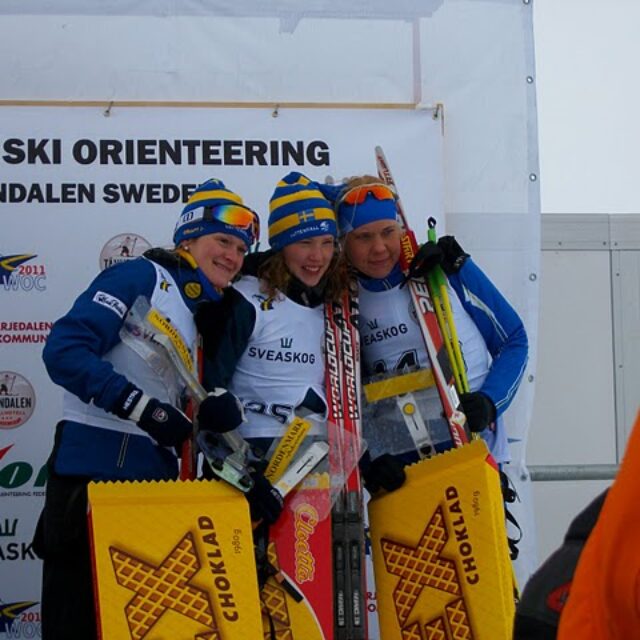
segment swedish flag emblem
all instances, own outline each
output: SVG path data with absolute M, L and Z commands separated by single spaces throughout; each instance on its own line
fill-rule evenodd
M 299 213 L 298 214 L 298 219 L 300 223 L 308 222 L 308 221 L 317 219 L 316 218 L 315 211 L 313 210 L 306 210 Z

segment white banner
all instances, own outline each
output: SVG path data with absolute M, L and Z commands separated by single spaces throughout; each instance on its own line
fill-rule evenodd
M 3 507 L 0 517 L 0 638 L 31 638 L 39 636 L 40 565 L 29 545 L 42 502 L 46 477 L 43 466 L 51 449 L 55 423 L 60 419 L 62 390 L 50 381 L 41 361 L 42 347 L 52 323 L 63 314 L 101 268 L 138 256 L 151 246 L 170 246 L 175 221 L 189 192 L 199 183 L 213 176 L 221 179 L 262 215 L 262 248 L 266 248 L 268 201 L 278 180 L 293 169 L 319 180 L 376 172 L 374 146 L 380 144 L 386 152 L 406 209 L 419 238 L 426 239 L 426 217 L 435 216 L 444 232 L 442 182 L 442 132 L 431 111 L 377 110 L 295 110 L 221 109 L 115 108 L 107 114 L 98 108 L 0 108 L 0 214 L 2 218 L 0 245 L 0 491 Z

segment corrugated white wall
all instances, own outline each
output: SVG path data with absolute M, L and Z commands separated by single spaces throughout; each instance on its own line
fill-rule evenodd
M 614 0 L 605 4 L 595 0 L 534 0 L 534 10 L 542 212 L 543 216 L 543 240 L 537 384 L 527 457 L 528 465 L 615 464 L 640 398 L 634 369 L 620 357 L 636 350 L 638 327 L 633 328 L 634 310 L 638 308 L 637 263 L 639 243 L 623 243 L 603 230 L 618 213 L 640 214 L 640 191 L 637 186 L 640 127 L 637 117 L 638 86 L 634 80 L 640 48 L 635 29 L 640 22 L 640 5 L 632 0 Z M 587 480 L 533 483 L 540 561 L 559 545 L 572 517 L 611 481 Z M 571 223 L 553 218 L 559 214 L 582 214 Z M 633 221 L 625 218 L 621 238 L 634 228 Z

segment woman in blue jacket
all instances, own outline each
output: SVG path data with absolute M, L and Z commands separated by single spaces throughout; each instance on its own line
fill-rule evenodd
M 372 175 L 349 180 L 343 187 L 336 201 L 339 227 L 348 261 L 355 270 L 359 282 L 361 347 L 364 381 L 382 373 L 388 375 L 431 366 L 402 271 L 399 264 L 402 232 L 397 219 L 396 194 Z M 471 431 L 481 433 L 497 463 L 508 462 L 509 456 L 507 436 L 501 416 L 511 403 L 521 381 L 527 361 L 528 345 L 525 329 L 518 315 L 489 279 L 463 250 L 452 236 L 444 236 L 436 243 L 427 243 L 421 251 L 422 265 L 414 264 L 411 272 L 420 275 L 439 263 L 447 276 L 453 313 L 471 392 L 461 395 L 461 404 Z M 369 446 L 369 460 L 363 460 L 363 472 L 370 488 L 396 489 L 403 481 L 404 473 L 384 448 L 376 449 L 375 425 L 365 419 L 365 438 Z M 431 429 L 436 449 L 449 447 L 447 422 L 441 416 L 441 409 L 436 390 L 432 388 L 426 404 L 425 420 Z M 395 412 L 399 423 L 395 425 L 395 445 L 407 429 L 399 412 Z
M 75 302 L 69 312 L 54 324 L 42 355 L 51 379 L 64 388 L 63 417 L 56 427 L 54 446 L 48 461 L 49 476 L 45 504 L 34 539 L 34 549 L 43 558 L 42 629 L 44 640 L 90 640 L 97 637 L 86 517 L 88 481 L 96 480 L 175 480 L 179 469 L 176 451 L 192 433 L 193 423 L 182 413 L 178 397 L 163 384 L 158 374 L 119 337 L 125 318 L 135 301 L 142 296 L 168 320 L 195 358 L 196 330 L 193 314 L 202 302 L 221 302 L 226 288 L 242 267 L 244 255 L 256 239 L 259 217 L 219 180 L 210 179 L 193 192 L 174 229 L 174 250 L 152 249 L 142 257 L 110 267 L 98 275 Z M 242 420 L 242 411 L 232 393 L 220 393 L 205 400 L 208 416 L 215 415 L 235 428 Z M 202 423 L 201 428 L 218 429 L 218 425 Z

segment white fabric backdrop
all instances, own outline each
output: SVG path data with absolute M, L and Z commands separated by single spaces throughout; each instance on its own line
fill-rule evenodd
M 94 276 L 111 261 L 120 260 L 125 245 L 133 258 L 150 246 L 170 246 L 173 229 L 182 205 L 176 198 L 183 185 L 194 185 L 212 176 L 220 178 L 262 214 L 262 241 L 266 245 L 268 201 L 277 181 L 292 169 L 323 181 L 328 174 L 338 178 L 357 173 L 376 173 L 373 140 L 384 147 L 413 226 L 418 230 L 423 224 L 422 211 L 443 221 L 442 168 L 442 130 L 429 111 L 284 110 L 275 118 L 271 110 L 241 109 L 115 109 L 107 118 L 99 108 L 16 107 L 0 110 L 0 129 L 5 133 L 0 160 L 3 175 L 0 184 L 4 231 L 0 260 L 23 253 L 27 259 L 0 286 L 3 303 L 0 324 L 0 383 L 6 370 L 10 386 L 14 371 L 31 385 L 33 393 L 11 388 L 11 397 L 20 402 L 27 397 L 35 407 L 32 415 L 14 428 L 0 429 L 0 493 L 6 525 L 12 530 L 9 543 L 2 546 L 5 561 L 0 564 L 1 599 L 7 603 L 39 601 L 40 563 L 27 548 L 42 501 L 42 479 L 36 476 L 51 448 L 54 426 L 61 415 L 61 391 L 48 378 L 40 358 L 45 329 L 69 308 L 75 298 Z M 199 152 L 194 152 L 194 163 L 185 151 L 181 162 L 160 164 L 157 140 L 212 141 L 231 140 L 235 154 L 212 156 L 215 165 L 205 165 Z M 243 153 L 247 141 L 284 144 L 297 142 L 306 150 L 322 147 L 321 154 L 310 153 L 302 165 L 267 155 L 267 165 L 249 164 L 253 156 Z M 125 141 L 146 141 L 147 165 L 135 158 L 128 164 L 113 164 L 113 158 L 126 160 L 126 154 L 99 156 L 90 163 L 90 150 Z M 29 633 L 28 620 L 11 623 L 12 633 Z M 124 202 L 124 193 L 143 193 L 142 202 Z M 38 287 L 30 287 L 30 271 L 39 273 Z M 10 544 L 27 551 L 9 557 Z M 24 614 L 39 617 L 37 603 Z M 163 192 L 169 194 L 171 202 L 161 202 Z
M 178 102 L 361 103 L 403 107 L 416 103 L 444 105 L 443 191 L 446 230 L 455 234 L 511 300 L 524 319 L 532 345 L 528 374 L 508 419 L 510 434 L 521 442 L 513 448 L 516 460 L 509 471 L 518 483 L 523 501 L 519 516 L 526 533 L 518 574 L 522 584 L 537 562 L 524 456 L 534 388 L 537 327 L 539 246 L 539 186 L 531 2 L 520 0 L 444 0 L 440 2 L 323 2 L 305 3 L 304 13 L 292 2 L 108 2 L 90 5 L 73 0 L 60 3 L 35 0 L 28 2 L 4 2 L 0 8 L 0 67 L 3 79 L 0 89 L 1 143 L 12 135 L 8 124 L 17 124 L 9 104 L 49 101 L 96 101 L 95 118 L 114 123 L 124 114 L 117 101 Z M 55 216 L 30 218 L 29 233 L 39 225 L 74 225 L 64 264 L 30 261 L 47 269 L 47 292 L 13 291 L 9 307 L 4 291 L 0 322 L 11 317 L 14 300 L 31 296 L 33 304 L 47 299 L 46 312 L 39 306 L 35 318 L 55 317 L 63 308 L 61 300 L 48 300 L 49 281 L 72 269 L 88 283 L 102 242 L 124 231 L 110 213 L 103 221 L 105 238 L 96 239 L 84 216 L 77 220 L 61 205 L 52 205 Z M 337 177 L 363 169 L 381 135 L 403 193 L 417 189 L 408 211 L 423 211 L 426 194 L 410 169 L 411 154 L 418 141 L 383 125 L 379 131 L 360 130 L 360 120 L 348 131 L 363 136 L 351 142 L 353 159 L 333 171 Z M 29 238 L 9 233 L 7 222 L 24 217 L 23 209 L 1 203 L 0 255 L 32 251 Z M 43 166 L 38 169 L 72 182 L 107 182 L 105 167 Z M 235 137 L 248 138 L 261 119 L 270 120 L 276 130 L 296 112 L 282 107 L 279 118 L 272 118 L 270 109 L 248 111 L 247 128 Z M 65 111 L 49 108 L 32 124 L 31 137 L 46 137 Z M 291 129 L 291 135 L 308 139 L 309 127 L 330 120 L 330 111 L 303 112 L 309 115 Z M 247 167 L 235 188 L 256 184 L 257 193 L 266 193 L 268 181 L 256 167 Z M 39 366 L 39 347 L 21 345 L 19 359 L 26 368 Z M 73 122 L 73 136 L 81 138 L 88 125 L 75 108 L 64 114 Z M 152 226 L 160 206 L 134 208 L 139 223 Z M 217 120 L 211 119 L 205 138 L 232 138 Z M 23 461 L 15 447 L 3 454 L 4 439 L 0 443 L 0 475 L 12 454 Z M 0 370 L 9 370 L 6 347 L 0 343 Z M 160 110 L 147 110 L 149 122 L 161 120 Z M 430 113 L 417 111 L 406 118 L 428 118 Z M 108 120 L 101 113 L 111 102 L 115 102 Z M 147 239 L 153 244 L 165 239 L 152 232 Z M 208 113 L 185 108 L 188 118 Z M 130 167 L 124 180 L 134 182 L 135 169 Z M 50 416 L 59 415 L 58 406 L 46 406 Z M 171 182 L 178 182 L 178 171 L 171 171 Z M 188 182 L 203 178 L 188 172 Z M 83 255 L 87 266 L 76 266 Z M 157 228 L 166 229 L 166 217 Z

